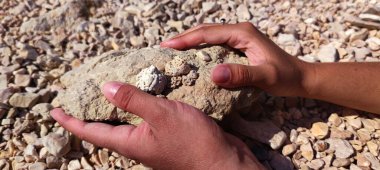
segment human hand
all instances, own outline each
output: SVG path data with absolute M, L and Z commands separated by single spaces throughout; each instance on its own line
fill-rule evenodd
M 224 132 L 219 127 L 214 121 L 199 110 L 186 104 L 179 102 L 156 97 L 143 92 L 133 86 L 114 82 L 109 82 L 103 86 L 103 92 L 107 99 L 118 107 L 124 110 L 137 115 L 145 120 L 137 126 L 129 125 L 114 126 L 102 123 L 86 123 L 70 116 L 66 115 L 62 109 L 56 109 L 51 112 L 52 117 L 63 127 L 80 138 L 101 147 L 105 147 L 115 151 L 129 158 L 137 160 L 147 165 L 157 169 L 262 169 L 262 167 L 255 158 L 245 144 L 235 137 Z
M 228 88 L 232 88 L 244 86 L 256 86 L 275 95 L 286 96 L 300 96 L 308 91 L 308 84 L 312 81 L 306 80 L 310 77 L 305 75 L 313 72 L 312 65 L 301 61 L 290 55 L 280 48 L 268 38 L 259 31 L 249 22 L 233 24 L 221 25 L 223 24 L 202 24 L 196 27 L 191 28 L 180 34 L 172 38 L 161 43 L 161 47 L 166 47 L 178 49 L 184 49 L 196 46 L 203 43 L 210 44 L 226 44 L 233 48 L 241 50 L 249 59 L 251 66 L 232 64 L 221 64 L 214 68 L 212 75 L 212 80 L 218 85 Z

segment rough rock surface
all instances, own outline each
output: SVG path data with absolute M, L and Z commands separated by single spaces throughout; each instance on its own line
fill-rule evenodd
M 86 16 L 88 12 L 88 8 L 86 2 L 87 1 L 71 1 L 66 4 L 45 14 L 35 18 L 30 19 L 29 21 L 25 22 L 21 25 L 20 30 L 21 32 L 40 31 L 46 31 L 50 29 L 55 29 L 61 27 L 71 27 L 76 23 L 80 21 Z
M 78 118 L 86 120 L 119 120 L 131 122 L 133 123 L 137 121 L 136 117 L 117 108 L 108 102 L 101 92 L 101 86 L 108 81 L 120 81 L 135 85 L 137 84 L 137 78 L 142 76 L 137 76 L 142 70 L 150 67 L 153 65 L 168 77 L 182 76 L 182 80 L 186 79 L 186 76 L 194 78 L 195 84 L 184 83 L 180 86 L 175 88 L 167 87 L 162 93 L 166 98 L 183 102 L 194 106 L 209 115 L 217 119 L 221 119 L 224 115 L 234 112 L 239 112 L 247 110 L 254 104 L 257 97 L 258 91 L 253 89 L 244 88 L 240 89 L 230 90 L 220 88 L 211 82 L 210 75 L 210 70 L 219 63 L 232 63 L 249 64 L 247 59 L 224 47 L 215 46 L 196 50 L 180 51 L 169 49 L 160 49 L 146 48 L 138 50 L 126 50 L 107 53 L 91 60 L 77 69 L 69 72 L 60 79 L 66 89 L 58 94 L 56 99 L 62 106 L 66 112 Z M 200 50 L 209 54 L 212 59 L 209 63 L 199 59 L 196 54 Z M 198 77 L 193 75 L 196 70 Z

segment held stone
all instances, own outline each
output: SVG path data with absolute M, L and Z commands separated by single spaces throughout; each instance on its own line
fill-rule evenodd
M 141 119 L 131 114 L 118 109 L 107 100 L 100 91 L 103 84 L 109 81 L 118 81 L 135 85 L 147 92 L 153 92 L 150 94 L 159 94 L 167 99 L 180 101 L 191 105 L 201 110 L 207 114 L 215 118 L 220 119 L 225 115 L 234 112 L 248 112 L 257 100 L 259 91 L 253 88 L 244 88 L 232 91 L 218 87 L 213 83 L 210 78 L 211 71 L 219 62 L 229 63 L 248 64 L 247 58 L 239 55 L 233 51 L 223 47 L 218 46 L 214 46 L 197 50 L 193 49 L 185 51 L 179 51 L 168 49 L 145 48 L 137 50 L 127 50 L 110 52 L 94 58 L 88 62 L 62 76 L 60 80 L 65 87 L 64 91 L 59 92 L 56 100 L 67 113 L 83 120 L 93 120 L 97 121 L 110 120 L 115 120 L 133 123 L 134 122 L 139 123 Z M 208 62 L 200 61 L 196 54 L 200 51 L 204 51 L 213 59 Z M 164 79 L 172 81 L 163 88 L 165 83 Z

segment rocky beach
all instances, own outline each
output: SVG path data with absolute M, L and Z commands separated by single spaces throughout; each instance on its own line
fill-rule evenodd
M 25 169 L 32 170 L 55 169 L 67 170 L 86 169 L 96 170 L 119 169 L 151 169 L 135 161 L 105 148 L 101 148 L 82 140 L 68 132 L 51 118 L 49 111 L 53 108 L 61 105 L 57 102 L 57 95 L 62 93 L 68 85 L 63 81 L 68 72 L 83 68 L 99 56 L 119 51 L 130 52 L 145 48 L 158 51 L 160 42 L 201 23 L 221 23 L 232 24 L 240 22 L 250 22 L 284 50 L 303 61 L 316 63 L 347 62 L 380 62 L 380 2 L 376 0 L 323 0 L 313 1 L 295 0 L 291 1 L 277 0 L 210 0 L 206 1 L 194 0 L 164 0 L 160 1 L 146 0 L 13 0 L 0 0 L 0 169 Z M 339 106 L 321 101 L 296 97 L 279 97 L 263 92 L 258 94 L 250 114 L 243 115 L 244 118 L 224 128 L 244 141 L 262 164 L 269 169 L 292 169 L 361 170 L 380 169 L 380 116 Z M 161 85 L 153 86 L 150 81 L 144 83 L 141 77 L 156 78 L 158 82 L 165 81 L 159 77 L 167 74 L 173 79 L 166 85 L 173 89 L 182 86 L 195 86 L 203 82 L 204 74 L 174 66 L 150 68 L 148 64 L 140 68 L 134 75 L 140 74 L 141 83 L 134 83 L 146 91 L 158 95 L 162 93 Z M 207 52 L 193 52 L 202 67 L 208 62 L 215 64 L 224 62 Z M 188 99 L 205 112 L 216 112 L 194 100 Z M 222 96 L 237 97 L 234 94 L 221 90 Z M 185 61 L 172 61 L 174 65 Z M 223 108 L 221 113 L 229 109 Z

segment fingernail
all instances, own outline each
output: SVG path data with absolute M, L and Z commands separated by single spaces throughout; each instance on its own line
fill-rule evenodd
M 113 99 L 113 98 L 119 89 L 123 84 L 124 83 L 116 82 L 109 82 L 105 84 L 104 83 L 102 90 L 103 94 L 109 99 Z
M 229 66 L 221 65 L 219 66 L 217 66 L 213 71 L 213 75 L 212 77 L 214 82 L 217 83 L 225 83 L 229 81 L 230 80 L 231 72 L 229 68 L 227 67 Z

